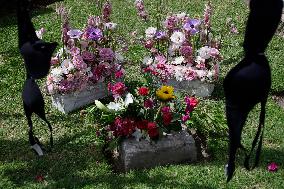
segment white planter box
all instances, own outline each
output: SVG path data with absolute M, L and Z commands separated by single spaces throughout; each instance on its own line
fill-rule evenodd
M 214 89 L 214 85 L 215 86 L 213 83 L 203 82 L 199 80 L 187 81 L 179 81 L 172 79 L 171 79 L 165 84 L 173 86 L 177 91 L 183 91 L 190 95 L 195 95 L 201 97 L 207 97 L 211 95 Z
M 82 91 L 72 93 L 68 94 L 56 94 L 52 95 L 52 104 L 60 111 L 66 114 L 74 110 L 94 102 L 95 100 L 103 98 L 107 96 L 108 92 L 106 84 L 102 82 L 101 82 L 94 85 L 88 87 Z
M 150 142 L 146 140 L 137 141 L 133 138 L 123 140 L 118 150 L 118 156 L 115 162 L 117 168 L 121 171 L 126 172 L 133 169 L 138 169 L 151 168 L 157 166 L 171 164 L 175 164 L 187 162 L 195 162 L 197 159 L 197 150 L 194 139 L 188 132 L 184 131 L 180 131 L 164 137 L 155 142 L 154 141 Z

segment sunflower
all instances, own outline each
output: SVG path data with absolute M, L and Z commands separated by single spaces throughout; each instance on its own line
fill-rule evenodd
M 158 98 L 162 101 L 168 101 L 174 99 L 175 97 L 173 93 L 174 93 L 174 88 L 171 86 L 163 86 L 155 92 L 157 93 L 156 94 Z

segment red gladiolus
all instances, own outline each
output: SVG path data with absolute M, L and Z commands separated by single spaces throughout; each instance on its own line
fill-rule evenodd
M 145 87 L 140 87 L 138 90 L 139 95 L 143 96 L 147 96 L 149 93 L 149 88 Z
M 149 122 L 148 125 L 148 134 L 151 139 L 158 137 L 159 133 L 158 128 L 155 122 Z

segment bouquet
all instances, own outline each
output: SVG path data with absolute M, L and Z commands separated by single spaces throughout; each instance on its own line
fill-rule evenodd
M 103 12 L 101 16 L 91 16 L 88 18 L 86 26 L 82 29 L 71 28 L 68 17 L 69 17 L 69 13 L 63 5 L 56 8 L 57 13 L 60 15 L 62 22 L 62 47 L 51 60 L 52 68 L 47 78 L 47 89 L 50 94 L 62 94 L 71 93 L 82 90 L 91 85 L 108 80 L 122 78 L 125 72 L 122 67 L 123 57 L 117 47 L 118 47 L 118 43 L 115 37 L 115 32 L 117 24 L 110 21 L 111 5 L 107 0 L 103 7 Z
M 201 19 L 190 17 L 187 13 L 170 14 L 163 23 L 163 28 L 150 27 L 145 30 L 145 36 L 143 42 L 144 47 L 147 49 L 148 55 L 144 57 L 142 65 L 143 71 L 156 77 L 158 81 L 166 83 L 168 79 L 173 79 L 179 81 L 186 81 L 199 80 L 209 82 L 213 82 L 218 79 L 219 71 L 219 63 L 222 59 L 220 52 L 220 45 L 217 39 L 213 38 L 211 30 L 211 21 L 212 9 L 210 3 L 208 3 L 205 8 L 204 17 Z
M 90 111 L 96 118 L 95 119 L 98 124 L 97 129 L 97 135 L 105 142 L 111 146 L 116 146 L 121 139 L 125 138 L 134 137 L 138 141 L 142 138 L 150 141 L 157 140 L 173 131 L 181 131 L 183 123 L 190 121 L 193 112 L 199 101 L 193 97 L 185 96 L 183 100 L 177 97 L 172 86 L 168 86 L 164 85 L 158 88 L 151 86 L 140 86 L 129 88 L 122 82 L 118 82 L 116 83 L 110 84 L 108 88 L 113 95 L 113 101 L 105 104 L 99 101 L 95 101 L 96 106 Z

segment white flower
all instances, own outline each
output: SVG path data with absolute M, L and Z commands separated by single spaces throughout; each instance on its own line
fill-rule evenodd
M 173 43 L 179 46 L 183 45 L 182 44 L 185 40 L 185 36 L 183 32 L 175 31 L 170 38 Z
M 146 56 L 145 58 L 144 56 L 143 63 L 143 64 L 147 65 L 151 65 L 154 61 L 153 58 L 152 58 L 148 56 Z
M 213 78 L 214 74 L 214 72 L 212 71 L 208 71 L 207 76 L 210 80 Z
M 201 56 L 197 56 L 196 60 L 194 61 L 198 64 L 204 64 L 205 63 L 205 59 L 200 57 Z
M 62 72 L 65 74 L 67 74 L 74 69 L 75 69 L 75 67 L 72 63 L 70 59 L 66 59 L 62 62 L 61 66 Z
M 178 19 L 182 20 L 183 19 L 186 17 L 186 13 L 184 12 L 182 12 L 176 15 Z
M 205 70 L 195 70 L 196 74 L 197 74 L 198 78 L 202 79 L 203 78 L 207 75 L 207 71 Z
M 117 24 L 115 23 L 109 22 L 104 24 L 105 28 L 111 30 L 115 30 L 117 26 Z
M 118 111 L 125 109 L 124 108 L 122 104 L 118 102 L 110 102 L 107 106 L 107 108 L 111 110 Z
M 157 31 L 157 28 L 153 27 L 149 27 L 149 28 L 145 30 L 146 38 L 150 38 L 150 39 L 154 37 Z
M 209 59 L 210 58 L 211 48 L 207 46 L 203 46 L 205 47 L 200 48 L 198 51 L 200 57 L 204 59 Z
M 180 56 L 176 58 L 175 59 L 172 63 L 176 65 L 179 65 L 183 63 L 184 59 L 184 57 L 182 56 Z
M 83 33 L 83 32 L 77 29 L 72 29 L 68 31 L 67 34 L 70 38 L 75 39 L 76 39 L 80 38 Z
M 130 104 L 134 102 L 133 97 L 134 96 L 130 93 L 129 92 L 126 96 L 125 101 L 124 99 L 124 104 L 126 107 Z
M 169 56 L 174 56 L 176 51 L 178 51 L 179 47 L 178 45 L 174 44 L 173 44 L 169 46 L 168 50 Z
M 53 78 L 54 83 L 55 82 L 61 82 L 59 81 L 63 80 L 63 72 L 61 68 L 59 67 L 55 68 L 54 67 L 51 71 L 51 74 Z
M 183 73 L 179 70 L 177 71 L 176 71 L 174 75 L 175 75 L 175 79 L 178 81 L 182 81 L 183 79 Z
M 43 38 L 43 34 L 47 31 L 43 28 L 41 28 L 41 29 L 36 31 L 36 34 L 39 39 L 42 39 Z

